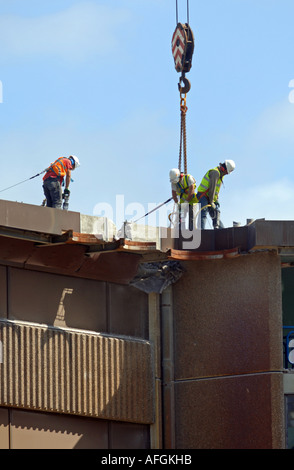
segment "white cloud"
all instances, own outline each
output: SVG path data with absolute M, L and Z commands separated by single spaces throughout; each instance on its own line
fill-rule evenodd
M 249 159 L 251 158 L 255 160 L 258 155 L 265 155 L 280 159 L 284 157 L 289 157 L 289 150 L 291 157 L 294 143 L 294 135 L 293 131 L 294 127 L 294 105 L 289 102 L 287 98 L 287 90 L 286 88 L 285 100 L 265 109 L 260 115 L 252 124 L 251 129 L 248 134 L 245 143 L 245 150 Z M 263 166 L 264 161 L 260 160 L 260 162 Z
M 232 178 L 232 187 L 238 184 L 245 187 L 247 192 L 248 186 L 254 186 L 265 181 L 280 181 L 284 176 L 292 165 L 293 158 L 294 138 L 294 105 L 289 102 L 287 98 L 287 83 L 285 86 L 285 99 L 281 102 L 277 102 L 263 110 L 257 117 L 250 122 L 247 128 L 242 128 L 236 136 L 231 158 L 236 161 L 236 170 Z
M 256 123 L 255 133 L 261 138 L 265 141 L 268 142 L 278 139 L 286 139 L 294 144 L 294 136 L 293 132 L 294 122 L 294 106 L 289 103 L 290 102 L 285 100 L 281 103 L 278 103 L 264 111 Z
M 37 54 L 58 56 L 66 60 L 79 60 L 93 55 L 100 55 L 105 61 L 108 55 L 120 47 L 120 42 L 115 34 L 116 28 L 130 20 L 128 11 L 118 8 L 112 9 L 106 6 L 86 1 L 54 14 L 32 18 L 8 15 L 0 15 L 0 40 L 2 57 L 31 57 Z

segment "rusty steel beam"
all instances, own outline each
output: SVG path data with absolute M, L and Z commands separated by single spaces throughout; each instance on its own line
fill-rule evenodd
M 170 259 L 185 260 L 205 260 L 214 259 L 231 258 L 239 256 L 239 248 L 234 248 L 232 249 L 215 251 L 199 252 L 195 251 L 179 250 L 172 249 L 169 257 Z

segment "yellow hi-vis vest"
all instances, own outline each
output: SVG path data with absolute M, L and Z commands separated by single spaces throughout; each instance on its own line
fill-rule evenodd
M 218 197 L 222 181 L 220 177 L 220 172 L 218 168 L 217 167 L 207 171 L 202 180 L 201 183 L 198 188 L 198 192 L 202 193 L 208 194 L 210 182 L 209 175 L 210 171 L 215 170 L 219 173 L 219 177 L 217 181 L 215 193 L 214 200 L 209 202 L 216 202 L 218 199 Z
M 189 193 L 189 189 L 188 178 L 192 175 L 187 174 L 189 175 L 185 175 L 181 178 L 180 182 L 176 183 L 177 189 L 176 188 L 176 192 L 180 197 L 180 203 L 182 203 L 187 202 L 187 198 Z M 193 184 L 194 188 L 194 193 L 192 198 L 189 202 L 189 204 L 194 204 L 198 202 L 195 191 L 196 187 L 196 183 Z

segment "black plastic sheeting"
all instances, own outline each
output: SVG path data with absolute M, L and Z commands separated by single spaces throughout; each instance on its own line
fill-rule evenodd
M 135 287 L 147 293 L 157 293 L 161 294 L 168 286 L 178 281 L 182 275 L 184 271 L 183 267 L 181 265 L 178 261 L 167 261 L 163 262 L 144 263 L 140 264 L 136 275 L 130 283 L 130 285 Z

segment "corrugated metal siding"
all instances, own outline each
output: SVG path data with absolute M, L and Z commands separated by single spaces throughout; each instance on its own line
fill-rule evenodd
M 130 340 L 125 338 L 54 328 L 50 328 L 9 321 L 0 321 L 0 338 L 2 349 L 2 362 L 0 366 L 0 405 L 53 412 L 74 414 L 99 418 L 148 424 L 153 422 L 153 375 L 150 342 L 141 340 Z

